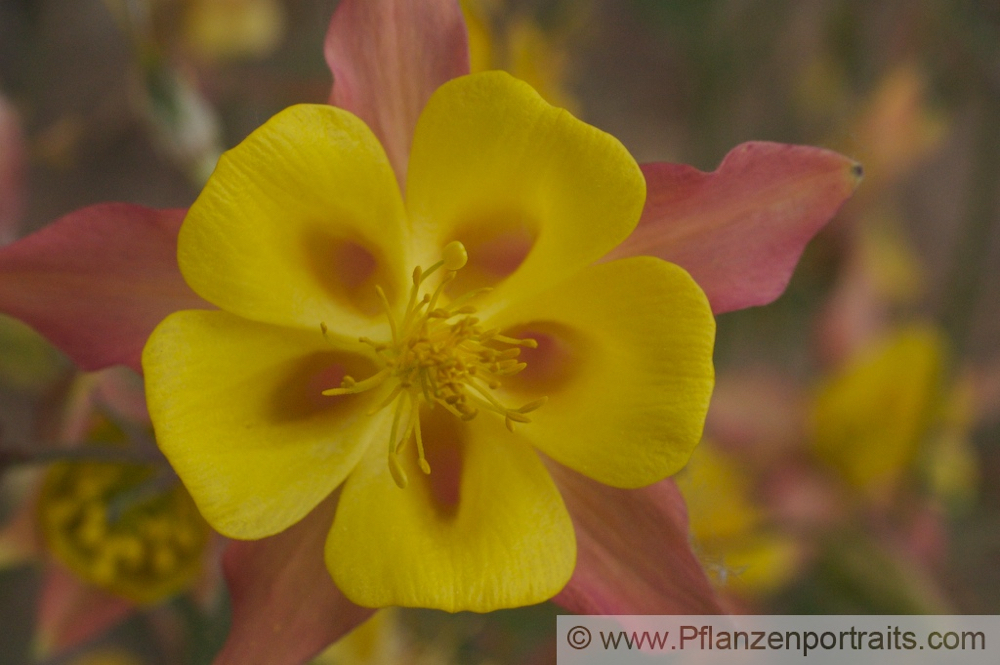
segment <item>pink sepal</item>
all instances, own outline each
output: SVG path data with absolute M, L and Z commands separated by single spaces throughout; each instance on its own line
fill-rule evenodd
M 609 259 L 638 255 L 654 255 L 684 267 L 704 289 L 716 314 L 772 302 L 783 292 L 807 242 L 831 219 L 860 182 L 861 168 L 856 162 L 833 151 L 810 147 L 751 141 L 731 150 L 715 172 L 705 173 L 689 166 L 665 163 L 642 164 L 647 183 L 647 199 L 639 225 L 628 239 L 608 255 Z
M 368 618 L 374 610 L 359 607 L 347 600 L 334 584 L 324 564 L 324 545 L 335 514 L 336 496 L 332 496 L 314 509 L 306 518 L 280 534 L 257 541 L 231 541 L 223 558 L 223 568 L 232 600 L 232 626 L 226 643 L 213 665 L 296 665 L 305 662 Z
M 400 186 L 404 184 L 409 151 L 418 118 L 431 94 L 447 80 L 469 73 L 468 34 L 457 0 L 342 0 L 335 10 L 326 36 L 325 57 L 335 79 L 329 102 L 353 113 L 365 121 L 380 140 L 396 173 Z
M 40 231 L 0 249 L 0 310 L 28 323 L 68 355 L 83 369 L 92 370 L 123 363 L 141 372 L 140 357 L 145 341 L 156 325 L 169 314 L 181 309 L 212 308 L 189 288 L 181 276 L 176 259 L 177 235 L 185 210 L 157 210 L 129 204 L 109 203 L 91 206 L 70 213 Z
M 578 550 L 576 568 L 568 585 L 553 601 L 578 614 L 716 614 L 722 612 L 720 602 L 689 544 L 687 513 L 683 499 L 673 480 L 667 479 L 646 488 L 631 490 L 618 489 L 600 484 L 548 460 L 548 465 L 572 517 L 576 533 Z

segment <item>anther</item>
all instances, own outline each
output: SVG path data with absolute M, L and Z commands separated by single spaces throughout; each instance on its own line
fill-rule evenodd
M 466 265 L 468 260 L 468 254 L 464 245 L 458 241 L 452 241 L 445 246 L 442 252 L 443 262 L 445 268 L 450 271 L 457 271 Z
M 495 335 L 493 339 L 500 342 L 517 346 L 521 346 L 534 349 L 538 347 L 538 344 L 536 340 L 530 338 L 520 339 L 513 338 L 501 335 Z
M 351 376 L 345 376 L 342 380 L 341 387 L 322 391 L 321 395 L 328 396 L 334 396 L 359 393 L 375 387 L 379 385 L 386 379 L 390 372 L 390 368 L 387 367 L 371 377 L 357 383 Z
M 541 407 L 549 400 L 547 396 L 534 401 L 528 403 L 520 407 L 517 411 L 522 414 L 529 413 Z

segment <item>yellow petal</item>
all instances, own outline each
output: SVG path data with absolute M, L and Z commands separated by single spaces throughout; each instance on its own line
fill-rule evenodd
M 941 399 L 941 378 L 946 350 L 940 333 L 927 326 L 914 325 L 900 330 L 861 354 L 821 386 L 812 409 L 811 424 L 815 451 L 826 462 L 839 471 L 847 482 L 857 488 L 872 491 L 889 491 L 913 461 L 934 417 L 932 409 Z
M 392 298 L 405 293 L 411 262 L 406 256 L 405 215 L 395 178 L 380 144 L 362 121 L 341 109 L 318 105 L 298 105 L 280 112 L 220 159 L 217 168 L 186 217 L 179 236 L 178 259 L 184 278 L 199 295 L 229 312 L 257 321 L 317 329 L 320 322 L 327 322 L 334 331 L 349 331 L 351 336 L 373 333 L 372 327 L 385 325 L 375 287 L 380 284 Z
M 548 402 L 530 414 L 531 423 L 517 426 L 520 432 L 547 455 L 590 478 L 615 487 L 641 487 L 679 471 L 700 439 L 714 380 L 712 359 L 715 325 L 706 296 L 683 269 L 658 259 L 639 257 L 593 266 L 554 288 L 517 304 L 483 324 L 509 331 L 512 336 L 537 339 L 539 349 L 523 349 L 520 357 L 527 369 L 504 382 L 505 404 L 513 407 L 547 395 Z
M 691 531 L 696 540 L 701 542 L 730 539 L 736 540 L 758 528 L 763 518 L 760 510 L 751 500 L 751 476 L 739 462 L 713 448 L 711 443 L 702 443 L 695 451 L 688 464 L 676 479 L 687 504 Z
M 359 380 L 372 374 L 374 365 L 366 359 L 329 346 L 318 330 L 312 333 L 251 322 L 224 312 L 182 311 L 170 316 L 156 328 L 144 351 L 143 360 L 149 408 L 159 444 L 212 527 L 232 538 L 256 539 L 277 533 L 298 521 L 340 484 L 361 456 L 367 443 L 379 435 L 384 418 L 366 416 L 377 391 L 352 396 L 324 397 L 320 391 L 337 386 L 344 371 Z
M 461 11 L 467 27 L 470 67 L 471 72 L 480 72 L 492 69 L 495 58 L 495 47 L 493 37 L 488 23 L 490 18 L 482 2 L 478 2 L 474 0 L 460 0 Z
M 311 661 L 311 665 L 386 665 L 408 661 L 407 635 L 401 623 L 400 610 L 396 608 L 386 608 L 377 612 L 345 636 L 339 639 Z
M 499 285 L 487 302 L 500 303 L 512 293 L 525 294 L 542 290 L 603 256 L 631 232 L 638 220 L 645 198 L 645 183 L 640 169 L 624 147 L 613 137 L 546 103 L 530 86 L 502 72 L 487 72 L 454 79 L 439 88 L 429 101 L 417 125 L 409 166 L 406 197 L 418 247 L 424 251 L 421 262 L 437 261 L 442 246 L 457 239 L 469 249 L 469 264 L 459 273 L 451 293 L 486 285 Z
M 719 559 L 719 568 L 714 576 L 720 584 L 743 596 L 763 595 L 777 590 L 796 576 L 800 572 L 804 558 L 802 544 L 792 537 L 762 530 L 758 533 L 749 533 L 737 539 L 704 543 L 706 556 Z
M 928 440 L 926 450 L 921 460 L 923 472 L 933 493 L 954 513 L 974 506 L 981 480 L 981 472 L 972 432 L 976 418 L 975 389 L 971 380 L 966 375 L 949 389 L 941 407 L 940 423 Z
M 404 490 L 395 485 L 387 465 L 385 448 L 376 445 L 346 482 L 326 549 L 327 565 L 338 586 L 350 600 L 364 606 L 400 605 L 483 612 L 541 602 L 555 595 L 568 581 L 575 563 L 575 538 L 568 513 L 553 482 L 535 452 L 520 439 L 482 417 L 464 424 L 439 407 L 421 417 L 431 472 L 425 476 L 418 468 L 412 441 L 398 456 L 410 481 Z
M 186 36 L 194 50 L 201 56 L 208 59 L 217 59 L 265 56 L 276 48 L 284 35 L 286 19 L 284 6 L 275 0 L 223 0 L 197 0 L 187 3 L 184 19 Z

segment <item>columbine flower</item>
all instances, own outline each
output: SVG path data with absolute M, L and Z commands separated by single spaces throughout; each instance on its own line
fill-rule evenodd
M 184 19 L 185 37 L 197 55 L 210 60 L 247 57 L 260 57 L 271 53 L 280 43 L 285 34 L 286 14 L 284 5 L 277 0 L 186 0 Z
M 209 531 L 186 491 L 178 484 L 165 488 L 155 487 L 153 472 L 148 466 L 110 462 L 66 462 L 54 465 L 48 472 L 38 499 L 38 513 L 42 532 L 53 555 L 83 580 L 137 603 L 158 602 L 189 586 L 201 570 L 203 555 L 207 547 Z
M 968 435 L 972 420 L 970 389 L 964 382 L 951 381 L 947 374 L 948 346 L 942 334 L 931 325 L 909 324 L 883 333 L 865 346 L 820 384 L 811 408 L 809 422 L 814 451 L 824 462 L 837 471 L 846 484 L 867 498 L 885 500 L 900 490 L 904 481 L 918 474 L 945 501 L 967 495 L 975 486 L 976 470 Z
M 858 183 L 858 165 L 836 153 L 807 147 L 752 142 L 735 148 L 712 174 L 665 162 L 642 165 L 648 195 L 637 230 L 613 252 L 621 256 L 649 254 L 683 265 L 705 292 L 715 314 L 766 303 L 780 295 L 806 242 L 826 223 Z M 0 250 L 0 308 L 30 323 L 87 369 L 123 362 L 138 369 L 140 352 L 152 329 L 167 315 L 176 310 L 212 307 L 187 287 L 177 268 L 176 239 L 184 211 L 160 211 L 120 204 L 104 204 L 71 213 L 44 230 Z M 686 515 L 681 497 L 670 479 L 635 491 L 601 485 L 556 463 L 548 466 L 572 517 L 577 543 L 577 563 L 572 579 L 555 600 L 573 611 L 588 613 L 707 613 L 720 609 L 687 543 Z M 433 90 L 468 71 L 467 36 L 456 1 L 450 0 L 343 0 L 337 7 L 327 38 L 326 56 L 336 81 L 330 102 L 362 118 L 382 144 L 399 182 L 404 182 L 415 122 Z M 321 556 L 336 504 L 328 499 L 293 527 L 260 541 L 230 543 L 224 562 L 233 601 L 233 627 L 219 663 L 299 663 L 360 622 L 369 613 L 347 602 L 330 581 Z M 519 428 L 521 435 L 537 425 L 537 421 Z M 333 377 L 319 389 L 335 387 Z
M 886 611 L 937 611 L 945 607 L 932 571 L 939 569 L 948 549 L 944 515 L 966 509 L 975 494 L 978 474 L 969 432 L 976 418 L 970 384 L 962 377 L 956 382 L 949 371 L 947 343 L 942 333 L 930 325 L 913 323 L 883 328 L 818 381 L 812 396 L 792 378 L 757 372 L 719 377 L 707 428 L 722 444 L 747 477 L 703 482 L 703 492 L 686 492 L 693 529 L 708 553 L 722 553 L 729 559 L 727 531 L 752 527 L 758 516 L 740 513 L 728 490 L 746 488 L 749 477 L 765 517 L 792 537 L 810 583 L 799 584 L 795 593 L 823 605 L 824 599 L 813 599 L 809 590 L 849 580 L 854 591 L 834 602 L 842 606 L 846 599 Z M 772 572 L 795 573 L 792 560 L 775 569 L 758 556 L 739 571 L 739 579 L 749 581 Z M 697 462 L 712 449 L 701 446 L 678 479 L 688 478 L 687 488 L 712 467 Z M 759 528 L 743 534 L 742 543 L 765 542 L 769 529 Z M 737 468 L 718 467 L 714 473 L 732 474 Z M 880 329 L 875 321 L 858 329 Z M 739 566 L 741 551 L 730 562 Z
M 511 11 L 508 6 L 502 21 L 498 22 L 498 6 L 489 0 L 460 0 L 468 33 L 470 68 L 473 73 L 501 68 L 531 85 L 545 100 L 576 114 L 579 105 L 567 88 L 570 70 L 569 43 L 574 36 L 571 24 L 580 25 L 590 8 L 587 2 L 575 3 L 570 9 L 569 15 L 561 18 L 559 28 L 552 30 L 543 30 L 530 11 Z
M 337 586 L 353 601 L 365 606 L 402 605 L 481 611 L 545 601 L 566 585 L 576 560 L 573 528 L 559 493 L 532 447 L 593 480 L 621 487 L 645 486 L 679 470 L 699 439 L 711 389 L 714 322 L 705 296 L 686 272 L 659 259 L 638 257 L 589 266 L 630 233 L 643 206 L 644 184 L 639 168 L 617 141 L 545 103 L 530 87 L 498 71 L 456 79 L 438 89 L 420 117 L 409 162 L 404 204 L 388 161 L 368 128 L 353 115 L 332 107 L 300 106 L 283 111 L 225 156 L 185 220 L 179 239 L 179 265 L 192 289 L 223 310 L 180 312 L 167 318 L 152 335 L 142 358 L 157 440 L 212 525 L 228 537 L 257 539 L 291 527 L 344 481 L 325 557 Z M 501 265 L 515 239 L 525 243 L 520 264 Z
M 49 658 L 97 638 L 139 608 L 161 602 L 184 591 L 203 604 L 213 603 L 219 589 L 218 547 L 213 546 L 209 528 L 186 491 L 154 448 L 147 450 L 153 441 L 131 441 L 126 432 L 139 437 L 150 427 L 140 384 L 131 371 L 120 368 L 76 376 L 61 408 L 55 444 L 40 452 L 46 457 L 63 456 L 43 472 L 26 468 L 24 494 L 17 514 L 0 529 L 0 566 L 34 560 L 44 563 L 37 613 L 36 650 L 38 658 Z

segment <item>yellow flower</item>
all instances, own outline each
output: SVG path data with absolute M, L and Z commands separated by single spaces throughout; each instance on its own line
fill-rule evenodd
M 284 5 L 277 0 L 187 0 L 184 5 L 184 25 L 187 39 L 198 54 L 211 59 L 220 59 L 238 57 L 260 57 L 271 53 L 279 44 L 285 32 L 286 17 Z
M 570 62 L 568 44 L 574 27 L 563 25 L 554 30 L 543 30 L 528 11 L 507 11 L 503 20 L 497 20 L 498 8 L 492 0 L 462 0 L 461 9 L 468 29 L 470 69 L 473 73 L 497 69 L 501 69 L 528 83 L 548 102 L 575 112 L 578 105 L 567 85 L 570 75 Z M 588 11 L 589 4 L 577 1 L 572 7 L 570 15 L 573 23 L 579 23 L 580 16 Z
M 936 418 L 944 393 L 942 383 L 946 350 L 944 340 L 936 330 L 927 326 L 912 325 L 900 329 L 859 355 L 840 371 L 827 379 L 819 389 L 811 412 L 811 425 L 814 449 L 820 458 L 839 472 L 848 484 L 867 493 L 882 494 L 893 491 L 917 458 L 923 440 Z
M 188 586 L 201 570 L 209 535 L 208 528 L 185 489 L 178 484 L 166 490 L 147 491 L 154 470 L 144 465 L 103 462 L 65 462 L 52 465 L 47 473 L 38 501 L 38 514 L 42 532 L 54 556 L 83 579 L 99 587 L 138 603 L 157 602 Z
M 632 231 L 644 203 L 644 176 L 617 140 L 546 104 L 529 86 L 498 71 L 456 78 L 437 89 L 419 118 L 402 195 L 383 148 L 362 121 L 339 108 L 303 105 L 285 109 L 224 157 L 184 222 L 179 238 L 178 265 L 191 288 L 222 310 L 173 313 L 156 329 L 143 352 L 147 394 L 158 442 L 212 526 L 231 538 L 256 539 L 283 532 L 343 484 L 325 558 L 334 581 L 350 600 L 365 606 L 399 605 L 482 611 L 538 602 L 557 594 L 572 574 L 576 548 L 570 517 L 538 451 L 586 476 L 617 487 L 647 486 L 679 470 L 699 439 L 713 382 L 711 356 L 715 322 L 703 293 L 684 270 L 656 258 L 640 257 L 592 265 Z
M 417 659 L 404 648 L 404 636 L 400 627 L 400 621 L 397 608 L 386 608 L 379 611 L 344 637 L 339 640 L 314 659 L 310 665 L 386 665 L 404 662 L 413 663 Z
M 688 506 L 692 537 L 716 583 L 742 595 L 756 595 L 774 591 L 790 580 L 801 566 L 801 549 L 790 536 L 776 532 L 768 523 L 764 513 L 753 500 L 749 477 L 736 461 L 712 447 L 712 443 L 704 442 L 695 450 L 689 463 L 676 479 Z

